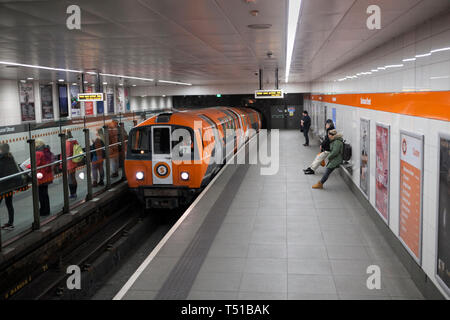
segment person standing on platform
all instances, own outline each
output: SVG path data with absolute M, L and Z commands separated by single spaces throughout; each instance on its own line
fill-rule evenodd
M 39 200 L 40 204 L 40 216 L 48 216 L 50 213 L 50 202 L 48 192 L 48 188 L 49 184 L 53 183 L 53 170 L 52 166 L 45 166 L 53 162 L 53 156 L 48 145 L 45 145 L 44 141 L 40 139 L 36 139 L 35 143 L 36 147 L 36 164 L 37 168 L 44 166 L 44 168 L 37 169 L 38 189 Z
M 22 177 L 18 176 L 13 178 L 5 180 L 0 182 L 0 205 L 4 198 L 5 202 L 8 212 L 8 222 L 2 226 L 2 229 L 9 230 L 14 230 L 14 216 L 13 197 L 14 191 L 16 187 L 20 186 Z M 0 144 L 0 178 L 3 178 L 19 173 L 19 169 L 10 151 L 9 145 L 5 143 L 6 144 Z
M 97 150 L 93 152 L 92 161 L 92 165 L 93 183 L 93 187 L 104 186 L 104 172 L 103 165 L 105 152 L 104 147 L 105 147 L 103 129 L 98 129 L 96 133 L 96 138 L 93 143 L 91 150 Z M 100 175 L 100 180 L 98 183 L 98 178 Z
M 119 140 L 119 129 L 118 120 L 114 119 L 106 126 L 108 127 L 109 139 L 109 145 L 113 145 L 113 146 L 109 148 L 110 153 L 109 153 L 111 165 L 111 173 L 112 171 L 111 177 L 115 178 L 118 177 L 119 161 L 119 147 L 117 144 Z
M 338 134 L 335 129 L 328 132 L 328 136 L 331 142 L 330 148 L 331 150 L 328 156 L 328 162 L 325 173 L 320 181 L 316 184 L 311 187 L 314 189 L 323 189 L 323 185 L 328 179 L 331 173 L 342 164 L 343 160 L 343 151 L 344 147 L 343 138 L 342 134 Z
M 309 132 L 311 124 L 311 119 L 309 116 L 307 110 L 303 111 L 303 117 L 301 121 L 301 128 L 305 138 L 305 144 L 302 145 L 304 146 L 309 146 Z
M 334 129 L 335 129 L 333 121 L 329 118 L 326 122 L 325 126 L 326 134 L 320 146 L 320 152 L 316 157 L 311 166 L 306 169 L 303 170 L 305 174 L 309 175 L 311 174 L 315 174 L 315 172 L 322 162 L 325 161 L 328 156 L 330 152 L 330 144 L 331 142 L 328 136 L 328 132 Z
M 73 159 L 69 159 L 71 160 L 67 160 L 68 180 L 69 189 L 70 193 L 70 199 L 76 199 L 77 197 L 77 188 L 76 169 L 78 165 Z M 66 150 L 66 155 L 68 159 L 73 156 L 74 156 L 74 149 L 75 145 L 79 145 L 77 140 L 74 139 L 72 135 L 71 131 L 67 131 Z

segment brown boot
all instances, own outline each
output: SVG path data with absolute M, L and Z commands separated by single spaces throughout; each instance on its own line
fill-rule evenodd
M 323 189 L 323 185 L 320 181 L 311 187 L 314 189 Z

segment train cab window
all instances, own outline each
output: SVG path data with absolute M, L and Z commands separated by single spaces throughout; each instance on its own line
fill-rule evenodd
M 170 134 L 171 136 L 170 129 L 171 128 L 163 127 L 153 127 L 153 153 L 156 154 L 169 154 L 171 153 Z
M 141 154 L 148 153 L 149 151 L 149 130 L 146 128 L 138 128 L 131 133 L 131 151 L 132 153 Z

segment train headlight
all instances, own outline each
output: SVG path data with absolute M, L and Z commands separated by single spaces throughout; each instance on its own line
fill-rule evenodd
M 136 179 L 139 180 L 143 180 L 144 178 L 144 173 L 140 171 L 136 173 Z
M 188 172 L 181 172 L 181 176 L 180 174 L 181 179 L 185 181 L 189 180 L 190 175 L 189 174 Z

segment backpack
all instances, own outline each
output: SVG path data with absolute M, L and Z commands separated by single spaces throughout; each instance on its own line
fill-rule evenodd
M 76 158 L 74 158 L 71 160 L 75 163 L 80 163 L 83 159 L 83 150 L 81 146 L 77 143 L 78 144 L 74 144 L 73 149 L 73 156 Z M 75 157 L 76 156 L 78 156 L 79 154 L 79 157 Z
M 352 148 L 350 144 L 346 143 L 345 139 L 343 143 L 343 161 L 347 162 L 348 161 L 351 159 L 352 155 Z

